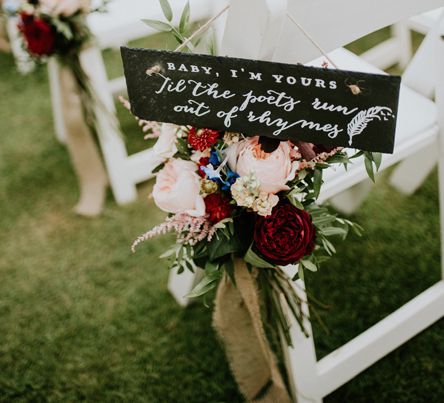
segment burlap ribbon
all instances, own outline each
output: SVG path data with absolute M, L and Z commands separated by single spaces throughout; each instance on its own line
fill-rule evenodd
M 231 370 L 244 397 L 249 401 L 264 403 L 284 403 L 291 402 L 291 400 L 277 365 L 276 359 L 267 340 L 262 323 L 260 308 L 260 303 L 257 286 L 253 274 L 249 272 L 244 261 L 240 259 L 235 259 L 234 266 L 235 286 L 226 274 L 220 283 L 217 292 L 213 317 L 213 325 L 224 345 Z
M 66 143 L 71 159 L 72 164 L 78 180 L 80 192 L 80 199 L 74 209 L 78 214 L 86 216 L 93 216 L 97 215 L 101 212 L 105 198 L 107 183 L 108 183 L 106 171 L 97 146 L 95 142 L 92 134 L 85 121 L 79 89 L 72 72 L 70 68 L 61 64 L 59 77 L 60 81 L 60 88 L 62 95 L 62 108 L 63 118 L 66 130 Z
M 0 51 L 5 52 L 10 52 L 10 45 L 8 36 L 6 30 L 6 17 L 4 16 L 0 16 Z M 0 0 L 0 11 L 2 11 L 3 2 L 4 1 Z

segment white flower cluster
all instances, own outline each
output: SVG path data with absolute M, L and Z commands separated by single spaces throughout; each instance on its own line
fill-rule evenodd
M 239 177 L 233 185 L 232 184 L 231 191 L 232 195 L 238 206 L 249 208 L 256 212 L 262 216 L 266 216 L 270 215 L 273 208 L 279 201 L 279 197 L 273 194 L 260 191 L 261 183 L 256 177 L 254 173 L 249 174 L 251 175 Z

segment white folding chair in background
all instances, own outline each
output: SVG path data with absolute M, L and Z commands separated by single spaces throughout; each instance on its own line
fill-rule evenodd
M 262 59 L 291 63 L 301 62 L 306 63 L 319 57 L 319 49 L 313 45 L 307 34 L 329 53 L 329 58 L 342 69 L 379 73 L 383 72 L 362 59 L 340 47 L 379 29 L 415 15 L 443 6 L 443 0 L 393 0 L 388 3 L 382 0 L 258 0 L 231 0 L 222 46 L 222 54 L 237 57 Z M 305 338 L 295 321 L 291 330 L 295 347 L 287 348 L 286 363 L 294 398 L 299 402 L 321 402 L 323 398 L 408 340 L 444 316 L 444 270 L 440 281 L 343 346 L 317 361 L 313 337 Z M 437 26 L 428 35 L 406 72 L 402 86 L 394 155 L 384 155 L 382 170 L 402 160 L 433 148 L 439 161 L 439 184 L 442 238 L 444 235 L 444 117 L 444 75 L 437 74 L 437 67 L 444 62 L 444 42 L 439 35 L 441 27 Z M 362 161 L 358 161 L 346 171 L 326 172 L 325 182 L 319 201 L 325 201 L 361 183 L 367 175 Z M 181 279 L 181 275 L 171 273 L 168 287 L 180 305 L 185 305 L 189 302 L 185 296 L 196 281 L 197 275 L 187 274 Z M 290 13 L 304 29 L 305 33 L 288 18 Z M 428 98 L 436 91 L 437 103 Z M 444 257 L 444 249 L 442 245 L 440 254 Z M 244 19 L 249 12 L 250 19 Z M 289 267 L 289 272 L 296 269 Z
M 427 12 L 398 22 L 391 26 L 391 34 L 390 38 L 378 44 L 359 56 L 381 69 L 385 69 L 397 64 L 402 68 L 406 68 L 412 57 L 413 48 L 412 41 L 412 32 L 416 32 L 425 35 L 429 32 L 439 19 L 444 9 L 439 8 Z
M 126 92 L 126 86 L 123 76 L 109 81 L 102 55 L 102 50 L 108 48 L 118 48 L 130 41 L 149 36 L 157 32 L 142 22 L 142 18 L 159 19 L 164 19 L 160 6 L 158 1 L 114 0 L 108 4 L 108 12 L 101 14 L 91 14 L 88 18 L 88 23 L 96 39 L 96 44 L 82 52 L 81 57 L 82 65 L 91 80 L 91 84 L 102 102 L 106 107 L 111 115 L 115 115 L 114 95 Z M 123 135 L 120 130 L 106 115 L 99 106 L 96 111 L 97 119 L 97 130 L 101 149 L 114 197 L 118 204 L 124 204 L 135 200 L 137 196 L 136 185 L 152 177 L 151 171 L 161 161 L 148 149 L 128 156 Z M 60 90 L 59 79 L 59 67 L 56 60 L 52 59 L 48 66 L 53 111 L 56 136 L 63 143 L 66 138 L 60 100 L 63 95 Z M 194 21 L 204 20 L 213 14 L 214 4 L 204 0 L 190 0 L 191 10 L 191 16 Z M 176 24 L 187 0 L 170 0 Z

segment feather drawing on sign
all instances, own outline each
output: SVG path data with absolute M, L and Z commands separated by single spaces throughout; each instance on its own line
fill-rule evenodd
M 349 145 L 351 146 L 353 141 L 353 137 L 361 134 L 367 127 L 369 123 L 375 119 L 387 121 L 390 118 L 395 118 L 391 108 L 386 107 L 376 106 L 360 112 L 351 120 L 347 126 L 347 131 L 349 138 Z

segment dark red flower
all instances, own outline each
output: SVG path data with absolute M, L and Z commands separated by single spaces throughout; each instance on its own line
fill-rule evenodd
M 205 197 L 204 199 L 206 210 L 206 214 L 208 214 L 210 222 L 216 223 L 226 218 L 230 217 L 233 209 L 232 205 L 228 202 L 230 201 L 220 193 L 214 193 Z
M 329 153 L 337 147 L 331 147 L 304 142 L 298 142 L 297 145 L 298 149 L 301 154 L 303 159 L 307 161 L 312 161 L 315 157 L 324 152 Z
M 206 167 L 209 163 L 210 158 L 208 157 L 201 157 L 198 163 L 199 166 L 198 173 L 202 178 L 205 178 L 206 176 L 205 172 L 202 169 L 201 171 L 201 167 Z
M 314 249 L 316 230 L 312 223 L 311 216 L 305 211 L 299 209 L 288 203 L 282 203 L 274 207 L 271 214 L 266 217 L 258 216 L 256 219 L 254 233 L 254 242 L 256 250 L 260 253 L 270 262 L 279 265 L 284 265 L 296 263 L 303 257 L 312 253 Z
M 210 147 L 214 145 L 220 136 L 221 133 L 219 131 L 210 129 L 199 129 L 192 127 L 189 132 L 188 137 L 188 141 L 192 148 L 199 151 L 203 151 Z
M 25 39 L 28 51 L 32 54 L 38 56 L 43 56 L 50 55 L 54 52 L 55 38 L 56 40 L 55 33 L 51 25 L 42 19 L 26 13 L 20 13 L 21 20 L 18 26 Z

